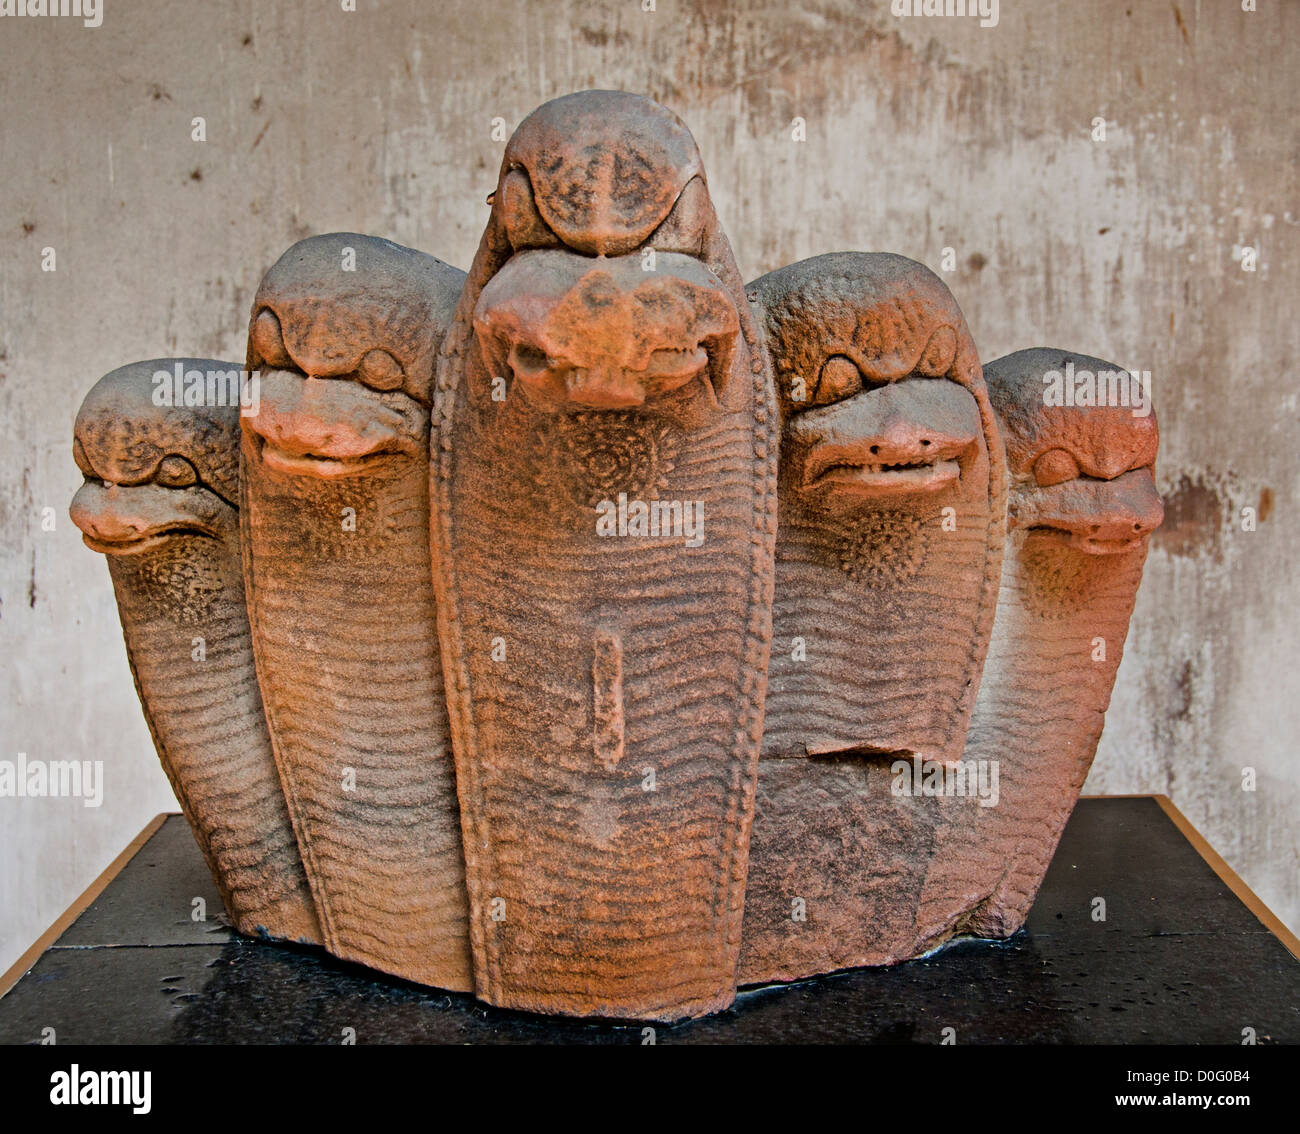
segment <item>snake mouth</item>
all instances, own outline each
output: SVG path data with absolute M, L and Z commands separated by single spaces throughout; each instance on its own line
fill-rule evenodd
M 712 404 L 716 405 L 723 382 L 716 370 L 708 344 L 698 343 L 693 347 L 656 351 L 647 366 L 635 369 L 626 367 L 586 368 L 568 365 L 564 360 L 543 358 L 536 363 L 529 362 L 530 351 L 513 344 L 508 349 L 508 368 L 527 395 L 545 408 L 584 410 L 622 410 L 639 408 L 649 403 L 668 400 L 673 395 L 688 396 L 702 388 Z
M 958 492 L 979 451 L 981 433 L 978 405 L 973 395 L 954 381 L 920 377 L 905 379 L 861 391 L 842 400 L 794 414 L 785 423 L 783 461 L 791 486 L 813 506 L 831 510 L 858 510 L 876 501 Z
M 142 554 L 159 548 L 172 539 L 183 536 L 215 540 L 220 537 L 213 531 L 185 522 L 177 522 L 130 538 L 118 539 L 107 539 L 93 536 L 83 531 L 82 540 L 89 549 L 101 554 L 122 556 Z
M 245 436 L 254 446 L 254 453 L 264 467 L 288 476 L 333 480 L 385 472 L 406 459 L 417 458 L 424 450 L 428 424 L 427 411 L 402 391 L 377 392 L 350 378 L 315 379 L 294 371 L 277 370 L 264 373 L 259 414 L 242 417 Z
M 380 450 L 363 455 L 342 457 L 310 452 L 294 453 L 278 447 L 264 437 L 258 436 L 259 456 L 265 466 L 278 472 L 294 476 L 311 476 L 323 479 L 335 479 L 359 476 L 382 471 L 404 456 L 400 451 Z
M 811 492 L 829 492 L 849 496 L 884 496 L 936 492 L 950 487 L 959 482 L 961 474 L 960 463 L 954 458 L 940 457 L 934 460 L 887 463 L 867 463 L 839 460 L 830 462 L 813 473 L 803 488 Z
M 685 255 L 663 252 L 649 270 L 638 255 L 593 259 L 565 251 L 531 250 L 518 253 L 485 285 L 473 312 L 474 329 L 485 365 L 494 379 L 509 374 L 535 405 L 547 410 L 621 411 L 659 404 L 677 408 L 701 398 L 715 409 L 725 400 L 740 333 L 740 311 L 722 283 L 702 262 Z
M 73 498 L 69 516 L 81 531 L 84 544 L 97 553 L 117 556 L 136 555 L 153 550 L 176 538 L 191 537 L 219 541 L 224 539 L 235 514 L 233 507 L 209 490 L 194 486 L 184 488 L 168 487 L 150 482 L 131 485 L 108 484 L 102 480 L 88 477 Z
M 1088 554 L 1097 556 L 1120 554 L 1135 550 L 1142 546 L 1147 537 L 1147 532 L 1118 538 L 1103 538 L 1087 533 L 1043 523 L 1038 523 L 1029 527 L 1028 532 L 1035 540 L 1068 548 Z
M 1108 480 L 1082 476 L 1053 485 L 1022 488 L 1013 498 L 1009 512 L 1010 527 L 1024 527 L 1028 537 L 1040 546 L 1067 548 L 1078 553 L 1096 556 L 1122 554 L 1140 549 L 1163 520 L 1164 510 L 1150 467 L 1142 467 Z

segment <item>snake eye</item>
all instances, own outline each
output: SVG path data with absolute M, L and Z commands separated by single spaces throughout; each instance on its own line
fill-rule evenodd
M 827 360 L 823 366 L 816 387 L 810 400 L 813 405 L 820 406 L 833 404 L 855 395 L 863 389 L 862 376 L 857 366 L 848 358 L 842 355 L 834 355 Z
M 189 487 L 197 483 L 197 473 L 189 461 L 179 455 L 168 455 L 161 460 L 154 477 L 157 483 L 166 487 L 175 488 Z
M 1037 458 L 1033 467 L 1035 481 L 1041 487 L 1047 487 L 1063 483 L 1076 478 L 1081 474 L 1074 458 L 1065 450 L 1057 448 L 1046 451 Z
M 509 171 L 504 181 L 498 202 L 494 202 L 494 209 L 499 203 L 507 235 L 513 250 L 518 251 L 529 248 L 553 248 L 561 246 L 561 242 L 541 217 L 536 205 L 531 183 L 522 168 Z
M 957 337 L 953 327 L 943 326 L 932 335 L 917 365 L 917 371 L 926 377 L 940 377 L 948 373 L 955 361 L 958 347 Z
M 92 477 L 96 475 L 89 461 L 80 437 L 74 437 L 73 450 L 73 454 L 74 460 L 82 474 L 87 477 Z
M 280 322 L 276 315 L 268 308 L 263 308 L 256 317 L 250 331 L 251 344 L 257 357 L 263 364 L 277 369 L 292 367 L 292 362 L 284 342 Z
M 390 391 L 399 388 L 404 380 L 404 370 L 392 355 L 381 349 L 372 349 L 362 359 L 358 371 L 360 379 L 366 386 L 379 391 Z
M 711 206 L 707 191 L 702 180 L 696 176 L 686 185 L 670 213 L 646 243 L 658 252 L 673 252 L 696 256 L 701 254 L 705 228 Z

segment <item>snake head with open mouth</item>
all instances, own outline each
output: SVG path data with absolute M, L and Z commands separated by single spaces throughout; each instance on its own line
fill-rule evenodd
M 156 403 L 155 392 L 170 382 L 175 359 L 131 363 L 107 374 L 89 391 L 78 413 L 74 429 L 74 457 L 85 478 L 72 503 L 70 514 L 91 550 L 119 557 L 156 549 L 167 540 L 187 536 L 209 539 L 237 539 L 239 406 L 177 406 Z M 239 374 L 233 364 L 211 360 L 180 359 L 183 372 Z
M 720 281 L 699 261 L 676 253 L 662 254 L 655 272 L 644 272 L 637 257 L 594 262 L 555 251 L 527 251 L 485 286 L 475 312 L 475 328 L 484 356 L 495 375 L 509 372 L 527 397 L 546 408 L 631 409 L 681 393 L 707 396 L 716 406 L 727 384 L 739 326 L 738 312 Z
M 957 488 L 979 455 L 982 426 L 980 408 L 972 388 L 978 381 L 978 361 L 963 319 L 946 286 L 926 268 L 900 256 L 846 252 L 819 257 L 774 272 L 750 286 L 750 293 L 765 309 L 784 426 L 781 480 L 788 495 L 813 513 L 845 515 L 911 498 L 932 498 Z
M 471 387 L 504 377 L 543 413 L 655 409 L 691 426 L 738 405 L 743 396 L 730 388 L 733 369 L 751 365 L 751 349 L 739 342 L 743 331 L 752 344 L 753 330 L 730 249 L 715 216 L 696 143 L 678 117 L 646 97 L 615 91 L 586 91 L 549 102 L 525 118 L 507 146 L 489 222 L 460 318 L 474 328 L 483 374 L 471 369 Z
M 1048 348 L 1036 348 L 1015 353 L 990 365 L 987 371 L 990 396 L 1004 429 L 1011 483 L 1008 518 L 1010 530 L 1023 529 L 1029 546 L 1066 548 L 1092 557 L 1130 552 L 1144 547 L 1163 519 L 1163 505 L 1155 484 L 1154 467 L 1158 444 L 1158 421 L 1149 406 L 1139 410 L 1128 404 L 1075 406 L 1045 405 L 1045 378 L 1072 364 L 1075 372 L 1115 376 L 1120 382 L 1129 382 L 1129 372 L 1096 358 Z
M 848 251 L 818 256 L 773 271 L 750 284 L 746 292 L 763 319 L 782 419 L 773 638 L 805 641 L 808 655 L 797 659 L 772 651 L 763 751 L 771 755 L 865 753 L 876 759 L 902 752 L 947 761 L 960 755 L 992 625 L 1005 539 L 1005 456 L 974 344 L 961 312 L 945 284 L 930 269 L 900 255 Z M 846 610 L 828 624 L 825 612 L 834 604 Z M 942 656 L 961 660 L 956 666 L 936 661 Z
M 432 369 L 445 324 L 446 295 L 458 291 L 464 275 L 432 257 L 381 239 L 346 232 L 307 238 L 289 249 L 264 277 L 254 302 L 249 336 L 248 369 L 261 375 L 260 411 L 243 419 L 264 465 L 287 474 L 330 479 L 363 475 L 390 468 L 396 460 L 421 456 L 425 448 Z

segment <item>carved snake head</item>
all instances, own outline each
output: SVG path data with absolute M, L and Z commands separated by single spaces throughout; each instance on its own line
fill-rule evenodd
M 330 478 L 362 475 L 392 467 L 395 461 L 419 457 L 425 450 L 433 363 L 462 274 L 429 256 L 380 239 L 348 233 L 312 237 L 291 247 L 264 277 L 254 302 L 249 336 L 248 367 L 262 376 L 259 413 L 245 416 L 244 425 L 264 464 L 286 474 Z
M 475 311 L 475 329 L 484 357 L 494 374 L 509 373 L 526 395 L 539 402 L 579 409 L 628 409 L 674 395 L 699 380 L 692 394 L 706 393 L 716 405 L 728 382 L 739 325 L 738 310 L 720 281 L 698 260 L 672 253 L 656 256 L 656 271 L 643 271 L 639 256 L 592 260 L 557 251 L 530 251 L 519 254 L 485 286 Z
M 1155 485 L 1154 467 L 1158 444 L 1158 423 L 1148 404 L 1140 410 L 1130 404 L 1138 399 L 1124 396 L 1124 404 L 1049 405 L 1052 376 L 1070 371 L 1092 380 L 1094 389 L 1127 393 L 1128 372 L 1101 360 L 1064 351 L 1039 348 L 1016 353 L 989 364 L 985 371 L 992 401 L 1004 429 L 1012 489 L 1009 504 L 1009 527 L 1025 529 L 1036 545 L 1057 545 L 1090 555 L 1125 553 L 1143 547 L 1163 519 L 1163 504 Z M 1115 396 L 1103 396 L 1103 401 L 1118 401 Z
M 222 375 L 220 389 L 232 389 L 225 379 L 240 372 L 234 364 L 212 360 L 162 359 L 126 365 L 102 377 L 84 399 L 74 425 L 74 457 L 86 480 L 73 498 L 70 515 L 90 549 L 110 555 L 139 554 L 182 536 L 222 539 L 237 532 L 239 405 L 167 405 L 177 362 L 183 374 L 204 383 L 208 374 Z
M 585 91 L 548 102 L 526 118 L 507 145 L 486 240 L 497 260 L 470 314 L 483 360 L 493 378 L 505 378 L 541 410 L 623 410 L 650 404 L 689 417 L 706 405 L 716 410 L 727 395 L 732 368 L 740 363 L 741 303 L 737 288 L 720 278 L 731 265 L 708 193 L 698 151 L 688 129 L 670 112 L 644 96 L 608 91 Z
M 813 513 L 850 514 L 901 498 L 932 497 L 955 490 L 981 450 L 982 422 L 974 388 L 979 384 L 979 368 L 965 323 L 945 285 L 924 267 L 898 256 L 847 252 L 818 257 L 777 270 L 749 287 L 749 293 L 765 312 L 783 420 L 782 479 L 791 498 Z

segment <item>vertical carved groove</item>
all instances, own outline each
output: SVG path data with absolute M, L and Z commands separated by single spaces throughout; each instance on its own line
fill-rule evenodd
M 597 763 L 607 772 L 613 772 L 623 758 L 625 742 L 625 725 L 623 700 L 622 643 L 618 634 L 599 627 L 594 638 L 593 671 L 594 702 L 593 706 L 595 755 Z

